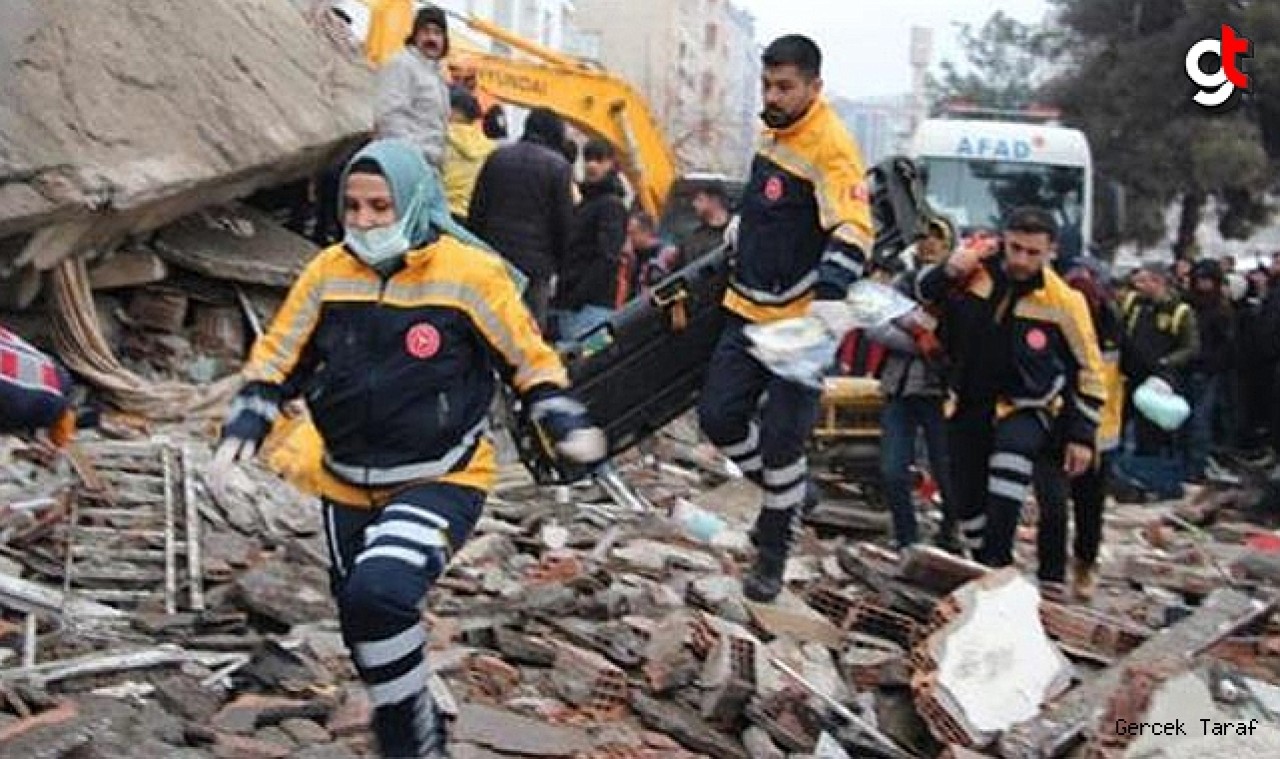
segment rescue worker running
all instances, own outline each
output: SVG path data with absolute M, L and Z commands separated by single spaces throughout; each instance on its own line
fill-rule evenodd
M 810 314 L 822 320 L 835 335 L 847 330 L 842 300 L 849 286 L 861 276 L 873 236 L 860 153 L 836 113 L 822 96 L 821 52 L 813 40 L 790 34 L 773 41 L 762 54 L 765 128 L 744 191 L 736 240 L 736 264 L 726 297 L 727 323 L 715 349 L 698 408 L 702 430 L 745 474 L 764 488 L 764 503 L 751 535 L 758 551 L 753 569 L 744 580 L 744 595 L 756 602 L 771 602 L 780 592 L 793 527 L 809 486 L 805 446 L 819 411 L 819 391 L 777 377 L 749 354 L 744 327 L 751 323 L 768 322 Z
M 427 593 L 475 527 L 496 474 L 495 452 L 486 434 L 486 416 L 496 388 L 495 369 L 515 388 L 564 458 L 579 464 L 592 464 L 605 456 L 604 435 L 589 423 L 585 409 L 567 394 L 567 374 L 555 351 L 543 342 L 505 264 L 451 220 L 439 182 L 415 145 L 399 140 L 376 141 L 355 154 L 342 179 L 346 239 L 313 258 L 293 287 L 268 332 L 256 343 L 243 373 L 247 383 L 233 401 L 208 481 L 216 496 L 223 491 L 228 466 L 253 454 L 289 396 L 304 395 L 325 447 L 319 479 L 332 582 L 344 638 L 374 706 L 373 725 L 381 752 L 388 757 L 444 757 L 443 724 L 428 690 L 421 608 Z
M 950 445 L 952 481 L 963 540 L 982 563 L 995 567 L 1011 565 L 1014 538 L 1021 508 L 1032 486 L 1033 464 L 1051 443 L 1050 432 L 1060 421 L 1065 442 L 1063 469 L 1072 479 L 1086 472 L 1095 457 L 1095 440 L 1105 397 L 1100 350 L 1085 299 L 1047 266 L 1057 238 L 1057 224 L 1048 213 L 1036 207 L 1013 210 L 1006 222 L 1001 246 L 970 245 L 951 255 L 945 263 L 925 270 L 918 281 L 917 294 L 922 302 L 941 305 L 948 336 L 952 386 L 957 402 L 950 423 L 954 445 Z

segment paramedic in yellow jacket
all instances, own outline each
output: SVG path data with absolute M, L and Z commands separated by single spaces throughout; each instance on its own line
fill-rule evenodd
M 1071 502 L 1071 516 L 1074 523 L 1071 569 L 1071 590 L 1078 600 L 1087 602 L 1092 599 L 1097 583 L 1096 565 L 1103 532 L 1103 515 L 1112 455 L 1119 448 L 1125 395 L 1124 379 L 1119 368 L 1120 348 L 1124 335 L 1122 318 L 1103 276 L 1091 259 L 1079 258 L 1074 266 L 1063 274 L 1065 282 L 1083 295 L 1088 306 L 1101 353 L 1103 382 L 1106 394 L 1097 433 L 1096 460 L 1086 471 L 1069 481 L 1062 472 L 1061 441 L 1056 441 L 1052 455 L 1036 462 L 1035 492 L 1039 510 L 1037 548 L 1037 576 L 1044 588 L 1060 585 L 1067 580 L 1068 498 Z
M 744 581 L 744 592 L 751 601 L 770 602 L 780 593 L 791 532 L 809 488 L 805 446 L 818 415 L 819 391 L 775 376 L 749 354 L 744 326 L 812 314 L 839 336 L 848 329 L 842 303 L 848 287 L 861 276 L 873 238 L 860 153 L 834 110 L 822 96 L 821 52 L 812 40 L 792 34 L 773 41 L 762 54 L 765 128 L 745 186 L 735 244 L 735 266 L 724 303 L 729 318 L 714 352 L 699 407 L 700 425 L 709 438 L 764 490 L 764 504 L 751 535 L 757 549 L 755 565 Z
M 450 91 L 451 112 L 446 142 L 443 182 L 450 212 L 455 221 L 462 224 L 466 219 L 471 199 L 479 173 L 489 155 L 497 148 L 497 144 L 485 135 L 480 124 L 481 112 L 479 102 L 475 96 L 461 87 L 455 86 Z
M 343 635 L 375 707 L 373 724 L 382 754 L 397 757 L 444 756 L 443 725 L 426 687 L 429 671 L 422 652 L 426 641 L 420 610 L 429 589 L 474 528 L 495 478 L 495 453 L 486 433 L 487 415 L 499 375 L 514 387 L 565 458 L 588 465 L 604 457 L 604 434 L 590 424 L 584 408 L 567 394 L 567 374 L 555 351 L 543 341 L 504 263 L 451 221 L 438 181 L 412 143 L 383 139 L 363 148 L 348 165 L 343 178 L 345 242 L 322 251 L 303 271 L 267 332 L 254 347 L 243 374 L 247 383 L 232 403 L 209 480 L 217 494 L 230 464 L 253 454 L 284 402 L 296 394 L 304 397 L 325 445 L 321 478 L 324 526 Z
M 917 294 L 924 303 L 939 304 L 951 364 L 949 383 L 957 401 L 949 423 L 952 482 L 963 539 L 981 562 L 994 568 L 1010 565 L 1020 511 L 1032 484 L 1033 465 L 1053 444 L 1050 431 L 1061 425 L 1064 443 L 1063 468 L 1068 477 L 1079 477 L 1094 463 L 1099 420 L 1106 397 L 1097 337 L 1083 295 L 1069 287 L 1047 264 L 1054 251 L 1059 229 L 1053 217 L 1041 208 L 1027 207 L 1013 210 L 1006 219 L 1000 246 L 967 245 L 942 264 L 926 269 L 917 282 Z

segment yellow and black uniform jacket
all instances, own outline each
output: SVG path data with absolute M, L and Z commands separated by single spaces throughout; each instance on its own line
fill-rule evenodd
M 378 506 L 386 494 L 407 484 L 434 480 L 489 490 L 496 472 L 493 450 L 486 436 L 486 419 L 496 387 L 495 369 L 507 379 L 530 406 L 558 399 L 569 380 L 557 354 L 543 341 L 501 259 L 468 246 L 450 237 L 441 237 L 406 256 L 402 267 L 386 279 L 339 245 L 324 250 L 304 269 L 265 335 L 255 345 L 243 373 L 247 383 L 233 403 L 223 435 L 261 441 L 283 401 L 302 394 L 324 444 L 323 470 L 319 475 L 321 494 L 351 506 Z
M 1122 299 L 1125 338 L 1122 353 L 1122 368 L 1134 388 L 1153 375 L 1162 376 L 1176 386 L 1199 352 L 1199 331 L 1195 313 L 1191 306 L 1174 296 L 1160 302 L 1133 292 Z
M 1105 452 L 1117 449 L 1121 443 L 1125 398 L 1125 379 L 1120 367 L 1123 326 L 1118 308 L 1110 301 L 1093 311 L 1093 322 L 1097 336 L 1102 364 L 1102 376 L 1106 394 L 1106 401 L 1102 409 L 1097 439 L 1097 451 Z
M 725 300 L 725 308 L 753 323 L 802 316 L 812 298 L 842 299 L 849 285 L 861 277 L 874 237 L 860 151 L 836 113 L 825 100 L 819 99 L 799 121 L 785 128 L 764 130 L 744 189 L 734 271 Z
M 1107 396 L 1099 345 L 1085 298 L 1049 269 L 1030 282 L 1013 283 L 1004 275 L 1000 257 L 993 257 L 964 282 L 952 281 L 942 264 L 926 269 L 917 282 L 917 295 L 923 302 L 941 305 L 952 364 L 950 380 L 960 407 L 994 404 L 998 418 L 1023 409 L 1035 409 L 1061 419 L 1066 440 L 1095 447 L 1101 414 Z

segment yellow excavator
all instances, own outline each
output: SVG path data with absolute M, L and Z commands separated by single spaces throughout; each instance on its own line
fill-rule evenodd
M 677 176 L 676 158 L 661 127 L 644 98 L 631 85 L 594 62 L 551 49 L 477 17 L 446 11 L 451 18 L 450 51 L 447 63 L 450 82 L 473 90 L 484 107 L 495 101 L 525 108 L 547 107 L 585 134 L 608 141 L 619 154 L 621 169 L 643 210 L 660 219 Z M 409 0 L 348 0 L 334 5 L 350 23 L 353 31 L 361 40 L 370 63 L 379 67 L 401 49 L 410 30 L 416 3 Z M 457 32 L 454 22 L 512 51 L 510 55 L 488 52 Z
M 608 141 L 619 154 L 621 169 L 643 209 L 659 219 L 678 175 L 676 158 L 661 127 L 642 96 L 630 84 L 593 63 L 534 43 L 482 19 L 455 16 L 468 28 L 528 57 L 530 61 L 483 51 L 455 37 L 448 64 L 455 81 L 475 88 L 480 94 L 508 104 L 529 108 L 541 107 L 551 109 L 583 133 Z

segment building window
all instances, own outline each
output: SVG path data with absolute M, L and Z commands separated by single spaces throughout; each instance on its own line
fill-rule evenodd
M 701 86 L 701 93 L 704 100 L 712 99 L 715 88 L 715 78 L 713 73 L 708 71 L 703 74 Z
M 709 50 L 715 51 L 717 41 L 717 35 L 718 29 L 716 23 L 708 23 L 705 28 L 705 33 L 704 46 Z

